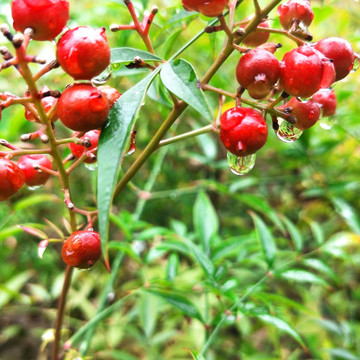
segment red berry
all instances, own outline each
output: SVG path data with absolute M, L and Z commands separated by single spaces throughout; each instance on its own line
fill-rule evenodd
M 270 33 L 264 31 L 258 30 L 255 31 L 251 33 L 244 39 L 243 44 L 248 47 L 256 47 L 267 42 L 269 38 L 270 34 Z M 260 27 L 269 28 L 269 22 L 266 20 L 259 24 Z M 246 27 L 245 23 L 244 25 L 241 25 L 241 29 Z M 251 17 L 249 17 L 244 20 L 251 20 Z
M 74 78 L 76 80 L 89 80 L 104 71 L 110 63 L 110 48 L 107 41 L 105 33 L 105 28 L 95 29 L 88 26 L 79 26 L 66 32 L 60 39 L 57 45 L 57 49 L 56 53 L 57 59 L 64 71 Z
M 275 56 L 265 49 L 257 48 L 249 51 L 241 57 L 236 69 L 236 76 L 238 81 L 241 86 L 248 90 L 249 95 L 255 99 L 262 99 L 268 94 L 271 88 L 278 80 L 280 73 L 280 65 Z
M 305 130 L 311 127 L 319 120 L 321 111 L 320 112 L 320 107 L 316 102 L 311 100 L 307 101 L 299 101 L 293 96 L 287 103 L 284 107 L 291 108 L 291 115 L 295 117 L 296 121 L 294 125 L 297 128 L 301 130 Z
M 60 34 L 69 19 L 69 4 L 68 0 L 12 0 L 11 7 L 14 29 L 21 32 L 24 32 L 26 28 L 32 28 L 34 32 L 32 38 L 35 40 L 53 40 L 56 36 Z
M 52 170 L 53 168 L 51 160 L 47 156 L 43 154 L 31 154 L 27 155 L 21 156 L 19 160 L 17 165 L 22 171 L 24 175 L 25 179 L 25 183 L 29 186 L 37 186 L 45 184 L 49 178 L 50 174 L 39 169 L 36 169 L 33 167 L 38 165 L 45 168 Z
M 313 95 L 312 99 L 321 106 L 322 114 L 323 117 L 327 117 L 335 114 L 336 110 L 337 103 L 335 94 L 334 90 L 330 89 L 321 89 Z
M 92 231 L 76 231 L 64 242 L 62 250 L 62 257 L 63 261 L 67 264 L 78 268 L 85 269 L 92 267 L 96 261 L 100 259 L 101 255 L 101 242 L 99 233 Z
M 195 11 L 201 13 L 206 16 L 210 17 L 214 17 L 220 15 L 223 11 L 228 2 L 228 0 L 182 0 L 182 4 L 186 11 Z
M 260 113 L 252 108 L 234 107 L 223 113 L 220 120 L 221 125 L 220 132 L 220 139 L 228 151 L 238 156 L 246 156 L 254 153 L 260 149 L 266 142 L 268 133 L 266 122 Z
M 314 94 L 320 87 L 323 76 L 323 66 L 322 61 L 315 51 L 309 46 L 305 45 L 294 49 L 284 55 L 280 68 L 280 85 L 288 94 L 299 97 L 307 98 Z
M 58 104 L 57 111 L 59 118 L 64 125 L 72 130 L 84 132 L 100 128 L 105 124 L 109 111 L 109 105 L 107 100 L 99 89 L 88 83 L 79 83 L 65 89 L 59 99 Z
M 301 23 L 307 27 L 310 25 L 314 17 L 314 13 L 313 12 L 309 0 L 289 0 L 286 4 L 282 4 L 278 6 L 277 11 L 279 18 L 280 22 L 284 29 L 289 30 L 292 26 L 294 22 Z
M 97 148 L 100 134 L 100 130 L 92 130 L 90 131 L 85 133 L 80 139 L 88 138 L 91 142 L 91 146 L 90 147 L 86 147 L 80 144 L 73 143 L 69 143 L 68 146 L 72 153 L 74 157 L 78 158 L 82 156 L 84 153 L 91 152 L 93 153 L 92 149 L 93 150 Z M 83 162 L 88 163 L 92 163 L 96 161 L 96 158 L 89 157 Z
M 352 70 L 355 58 L 354 51 L 351 45 L 347 40 L 337 37 L 329 37 L 321 40 L 315 44 L 315 48 L 322 53 L 328 58 L 332 60 L 335 68 L 336 74 L 336 81 L 340 80 L 346 77 L 349 73 Z
M 98 87 L 99 91 L 100 90 L 107 100 L 109 104 L 110 110 L 112 107 L 115 103 L 120 97 L 121 95 L 116 89 L 111 87 L 107 85 L 103 85 Z
M 43 106 L 46 113 L 48 112 L 57 104 L 58 98 L 56 98 L 51 96 L 47 96 L 41 99 L 41 101 Z M 34 116 L 32 112 L 25 108 L 25 117 L 28 121 L 41 123 L 40 119 L 39 118 Z M 51 118 L 51 122 L 56 122 L 54 121 L 58 120 L 57 112 L 55 111 Z M 51 90 L 46 86 L 44 86 L 40 92 L 40 94 L 43 94 Z
M 24 175 L 20 168 L 13 162 L 9 160 L 4 158 L 0 158 L 0 201 L 6 200 L 14 194 L 23 186 L 24 182 Z

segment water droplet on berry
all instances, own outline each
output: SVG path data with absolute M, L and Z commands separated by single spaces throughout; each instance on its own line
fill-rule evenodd
M 110 65 L 108 68 L 104 70 L 101 74 L 92 79 L 91 82 L 95 85 L 102 85 L 106 83 L 108 81 L 112 74 L 112 68 Z
M 331 130 L 336 121 L 336 116 L 334 115 L 331 116 L 330 116 L 323 118 L 320 119 L 319 122 L 320 127 L 325 130 Z
M 296 127 L 285 120 L 279 120 L 279 128 L 276 133 L 277 137 L 282 141 L 288 143 L 290 143 L 295 141 L 300 137 L 303 132 L 303 131 L 297 128 Z
M 244 175 L 246 174 L 254 167 L 256 158 L 256 154 L 252 154 L 247 156 L 237 156 L 230 152 L 228 152 L 227 155 L 227 159 L 229 167 L 232 173 L 236 175 Z
M 358 57 L 355 57 L 355 58 L 352 68 L 350 72 L 352 73 L 358 70 L 360 66 L 360 61 Z
M 97 168 L 97 162 L 93 163 L 84 163 L 85 167 L 89 170 L 91 171 L 95 171 Z
M 44 186 L 42 185 L 38 185 L 34 186 L 28 186 L 28 188 L 30 191 L 34 191 L 42 188 Z

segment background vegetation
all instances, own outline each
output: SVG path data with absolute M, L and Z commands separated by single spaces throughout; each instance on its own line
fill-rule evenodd
M 212 360 L 299 359 L 360 359 L 360 216 L 360 129 L 359 74 L 354 73 L 335 86 L 338 102 L 336 124 L 328 131 L 317 125 L 303 134 L 299 140 L 291 144 L 281 143 L 274 133 L 270 133 L 268 143 L 258 152 L 255 168 L 245 177 L 236 177 L 228 169 L 225 151 L 215 134 L 208 134 L 161 148 L 140 171 L 112 208 L 110 244 L 113 272 L 109 276 L 101 262 L 89 272 L 76 270 L 66 312 L 64 338 L 73 340 L 66 358 L 112 359 L 183 360 L 192 358 Z M 46 341 L 54 322 L 57 299 L 61 290 L 64 265 L 59 254 L 59 246 L 49 246 L 41 260 L 38 256 L 38 240 L 23 232 L 17 225 L 26 225 L 49 230 L 45 218 L 57 224 L 65 233 L 67 228 L 59 185 L 55 178 L 42 189 L 33 192 L 24 188 L 9 201 L 0 205 L 0 359 L 47 359 Z M 157 53 L 166 59 L 206 26 L 206 18 L 182 12 L 180 1 L 144 1 L 133 1 L 140 13 L 156 4 L 160 9 L 150 33 Z M 357 1 L 312 1 L 315 17 L 310 29 L 315 41 L 327 36 L 341 36 L 350 41 L 357 52 L 360 47 L 360 7 Z M 71 27 L 78 25 L 105 26 L 108 30 L 111 23 L 128 24 L 131 20 L 123 1 L 78 1 L 71 1 Z M 162 88 L 156 83 L 149 93 L 136 125 L 137 151 L 123 162 L 124 170 L 133 162 L 168 112 L 167 98 Z M 182 56 L 194 66 L 198 75 L 203 75 L 222 47 L 223 34 L 202 35 Z M 12 107 L 4 111 L 0 127 L 0 137 L 17 144 L 20 134 L 32 131 L 34 125 L 26 121 L 22 107 Z M 71 177 L 76 203 L 85 207 L 95 205 L 96 172 L 81 166 Z M 144 76 L 144 71 L 114 66 L 108 84 L 124 92 Z M 212 85 L 234 92 L 238 86 L 234 75 L 239 56 L 234 53 L 212 80 Z M 114 33 L 106 31 L 111 48 L 126 46 L 145 49 L 137 34 L 129 31 Z M 171 130 L 173 136 L 208 123 L 197 113 L 188 109 Z M 0 91 L 10 91 L 19 95 L 26 89 L 13 68 L 1 72 Z M 71 79 L 59 69 L 41 81 L 53 89 L 62 90 Z M 54 59 L 54 44 L 34 44 L 29 45 L 32 52 Z M 10 23 L 9 1 L 0 0 L 0 22 Z M 253 12 L 252 2 L 245 0 L 237 10 L 239 20 Z M 287 39 L 272 35 L 270 41 L 284 44 L 277 57 L 294 45 Z M 280 28 L 275 11 L 270 14 L 273 27 Z M 208 98 L 215 112 L 218 99 L 210 94 Z M 68 131 L 59 124 L 58 133 Z M 0 45 L 9 45 L 2 36 Z M 231 100 L 225 106 L 235 106 Z

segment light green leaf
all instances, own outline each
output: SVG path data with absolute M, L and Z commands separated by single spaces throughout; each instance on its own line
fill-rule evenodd
M 178 253 L 171 253 L 168 259 L 166 270 L 166 279 L 171 282 L 173 282 L 175 279 L 178 272 L 179 264 L 179 258 L 177 254 Z
M 333 197 L 331 200 L 333 203 L 335 207 L 336 212 L 343 218 L 351 230 L 356 233 L 360 235 L 360 221 L 357 215 L 355 210 L 344 200 L 338 197 Z
M 127 47 L 123 47 L 119 48 L 112 48 L 111 51 L 111 62 L 112 64 L 117 63 L 128 63 L 133 62 L 135 57 L 140 57 L 143 61 L 148 62 L 160 62 L 163 60 L 162 59 L 148 52 L 133 48 Z
M 146 292 L 143 292 L 140 302 L 139 311 L 140 323 L 147 338 L 149 339 L 153 334 L 155 329 L 157 318 L 159 307 L 159 303 L 158 305 L 159 300 L 155 297 Z
M 298 229 L 286 216 L 282 215 L 281 214 L 281 219 L 285 225 L 292 239 L 296 250 L 300 252 L 303 248 L 303 239 L 302 235 Z
M 284 279 L 290 280 L 301 283 L 310 283 L 318 285 L 328 286 L 329 284 L 324 280 L 318 276 L 314 274 L 304 270 L 296 269 L 290 269 L 292 270 L 287 270 L 277 274 L 280 277 Z
M 336 281 L 338 280 L 337 276 L 333 270 L 326 264 L 322 261 L 318 259 L 311 258 L 309 259 L 304 259 L 303 262 L 306 266 L 310 267 L 332 278 L 332 279 Z

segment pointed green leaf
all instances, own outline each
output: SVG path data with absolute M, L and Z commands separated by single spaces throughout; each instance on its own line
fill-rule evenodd
M 202 90 L 198 88 L 198 80 L 194 69 L 190 63 L 182 59 L 177 59 L 170 61 L 164 65 L 161 71 L 160 76 L 163 83 L 168 90 L 184 101 L 190 106 L 192 107 L 208 120 L 213 121 L 213 116 Z
M 304 259 L 303 262 L 306 266 L 310 267 L 326 275 L 327 275 L 337 282 L 338 279 L 336 273 L 326 264 L 322 261 L 318 259 L 311 258 L 309 259 Z
M 111 51 L 111 63 L 128 63 L 133 62 L 135 57 L 140 57 L 143 61 L 148 62 L 160 62 L 163 60 L 162 59 L 148 52 L 133 48 L 127 47 L 123 47 L 119 48 L 112 48 Z
M 204 356 L 200 353 L 200 354 L 190 349 L 184 349 L 188 351 L 189 351 L 191 355 L 192 355 L 194 360 L 206 360 Z
M 275 241 L 269 229 L 259 216 L 252 212 L 249 212 L 253 220 L 258 238 L 259 239 L 267 262 L 269 266 L 270 267 L 271 267 L 274 261 L 276 254 L 276 250 L 277 252 Z
M 126 150 L 127 141 L 137 116 L 139 110 L 145 98 L 146 92 L 152 81 L 160 70 L 160 66 L 158 69 L 151 73 L 133 87 L 123 94 L 111 109 L 107 123 L 101 133 L 97 155 L 98 159 L 98 190 L 97 197 L 99 213 L 99 228 L 102 244 L 103 254 L 106 260 L 108 257 L 108 234 L 109 214 L 112 200 L 113 192 L 119 172 L 119 166 Z
M 282 278 L 290 280 L 301 283 L 310 283 L 319 285 L 328 286 L 328 283 L 324 280 L 318 276 L 310 272 L 304 270 L 296 269 L 290 269 L 292 270 L 288 270 L 275 274 Z
M 173 282 L 178 272 L 179 264 L 179 256 L 176 254 L 178 253 L 171 253 L 168 259 L 166 270 L 166 279 L 171 282 Z
M 356 212 L 346 201 L 342 199 L 337 197 L 334 197 L 331 199 L 335 207 L 336 212 L 343 218 L 351 230 L 357 234 L 360 234 L 360 222 L 359 218 L 356 213 Z
M 291 222 L 288 218 L 283 215 L 281 215 L 281 219 L 285 225 L 289 233 L 294 244 L 295 248 L 297 251 L 301 251 L 303 248 L 303 238 L 300 232 L 293 222 Z
M 139 311 L 140 323 L 147 338 L 150 338 L 153 334 L 155 329 L 157 318 L 159 307 L 159 303 L 158 305 L 159 300 L 155 297 L 150 295 L 149 293 L 143 292 L 141 298 L 140 302 Z
M 202 317 L 199 311 L 195 305 L 186 297 L 182 295 L 172 291 L 159 290 L 149 289 L 144 290 L 148 292 L 163 299 L 173 306 L 180 310 L 186 315 L 190 317 L 195 318 L 203 322 Z
M 313 235 L 318 246 L 322 245 L 324 243 L 325 237 L 324 231 L 320 225 L 315 221 L 309 219 L 305 221 L 307 221 L 311 229 Z
M 201 191 L 198 195 L 194 205 L 193 214 L 193 219 L 196 232 L 199 238 L 205 253 L 209 253 L 211 245 L 211 241 L 218 232 L 219 223 L 217 215 L 215 210 L 207 194 Z

